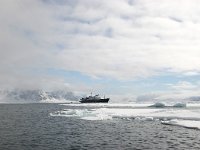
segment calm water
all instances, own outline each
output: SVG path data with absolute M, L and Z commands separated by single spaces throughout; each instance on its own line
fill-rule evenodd
M 54 150 L 87 149 L 159 149 L 200 149 L 200 130 L 187 129 L 180 127 L 163 125 L 158 121 L 144 121 L 120 119 L 118 118 L 111 120 L 91 121 L 74 118 L 64 117 L 58 117 L 50 116 L 50 113 L 64 109 L 67 107 L 56 104 L 12 104 L 8 105 L 0 104 L 0 150 Z

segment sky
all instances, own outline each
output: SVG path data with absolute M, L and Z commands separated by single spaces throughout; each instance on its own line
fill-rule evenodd
M 0 1 L 0 89 L 43 89 L 47 90 L 64 89 L 78 93 L 84 93 L 86 94 L 91 92 L 105 94 L 117 98 L 135 100 L 148 97 L 161 99 L 182 98 L 200 95 L 200 27 L 200 17 L 199 0 L 163 0 L 161 1 L 153 0 L 48 0 L 8 0 L 4 1 Z

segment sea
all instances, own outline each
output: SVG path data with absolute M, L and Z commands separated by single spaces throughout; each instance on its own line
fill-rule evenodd
M 36 104 L 0 104 L 0 150 L 147 150 L 151 150 L 164 149 L 168 150 L 172 149 L 181 150 L 200 150 L 200 132 L 199 128 L 200 116 L 200 107 L 197 105 L 182 108 L 180 107 L 176 108 L 172 106 L 168 106 L 163 108 L 149 107 L 145 105 L 115 104 L 43 104 L 40 103 Z

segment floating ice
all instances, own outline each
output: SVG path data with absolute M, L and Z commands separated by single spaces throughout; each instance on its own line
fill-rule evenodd
M 200 129 L 200 121 L 192 120 L 185 120 L 177 119 L 173 119 L 169 121 L 161 121 L 162 124 L 168 125 L 172 125 L 184 127 L 194 129 Z
M 165 104 L 158 102 L 154 104 L 149 107 L 163 108 L 165 107 Z
M 65 110 L 54 112 L 56 113 L 52 113 L 49 115 L 54 116 L 58 116 L 73 117 L 81 117 L 88 116 L 90 113 L 91 112 L 86 109 L 63 109 Z
M 144 120 L 147 121 L 153 121 L 155 119 L 152 117 L 145 117 Z
M 133 109 L 115 108 L 97 108 L 95 109 L 68 109 L 57 112 L 53 114 L 50 115 L 53 116 L 60 116 L 73 117 L 77 117 L 81 119 L 90 120 L 106 120 L 114 118 L 126 118 L 135 117 L 139 116 L 142 117 L 142 120 L 149 120 L 147 121 L 153 120 L 153 117 L 147 115 L 152 114 L 158 111 L 158 112 L 161 110 L 157 109 Z
M 102 110 L 97 111 L 92 109 L 65 109 L 65 110 L 54 112 L 56 113 L 52 113 L 49 115 L 54 116 L 60 116 L 71 117 L 75 117 L 86 120 L 105 120 L 112 119 L 112 116 L 107 115 L 109 114 L 99 112 Z
M 66 109 L 59 112 L 54 113 L 53 115 L 57 115 L 62 116 L 72 117 L 76 116 L 81 118 L 86 117 L 94 116 L 99 117 L 103 116 L 118 117 L 145 117 L 164 118 L 171 118 L 169 119 L 178 118 L 183 118 L 188 119 L 186 118 L 195 119 L 199 119 L 200 121 L 200 110 L 198 109 L 184 109 L 168 108 L 164 109 L 150 108 L 142 108 L 144 109 L 136 108 L 133 109 L 129 108 L 96 108 L 94 109 Z
M 190 104 L 188 104 L 186 108 L 185 105 L 178 103 L 174 105 L 169 105 L 166 107 L 162 108 L 159 103 L 156 103 L 156 106 L 160 106 L 155 108 L 153 107 L 147 107 L 147 104 L 143 105 L 139 105 L 131 104 L 133 105 L 129 106 L 126 104 L 88 104 L 84 105 L 80 104 L 64 104 L 71 108 L 69 109 L 65 109 L 61 111 L 57 112 L 51 114 L 51 116 L 56 116 L 75 117 L 80 119 L 89 120 L 108 120 L 116 118 L 128 120 L 132 120 L 151 121 L 158 121 L 162 120 L 163 125 L 164 124 L 173 125 L 185 126 L 193 128 L 199 128 L 200 130 L 200 105 Z
M 177 103 L 172 106 L 174 107 L 181 108 L 186 107 L 186 104 L 184 103 Z
M 107 108 L 108 106 L 108 108 L 121 107 L 125 107 L 136 108 L 140 108 L 147 107 L 151 105 L 152 105 L 152 103 L 150 104 L 146 104 L 130 103 L 124 103 L 126 104 L 122 103 L 72 103 L 68 104 L 61 104 L 59 105 L 69 106 L 73 106 L 80 107 L 78 106 L 83 107 L 98 107 L 102 108 L 103 107 Z

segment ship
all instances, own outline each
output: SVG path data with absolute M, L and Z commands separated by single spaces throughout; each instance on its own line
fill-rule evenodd
M 87 97 L 86 97 L 80 99 L 80 103 L 108 103 L 108 102 L 110 98 L 105 98 L 105 95 L 104 98 L 101 98 L 99 95 L 99 94 L 92 96 L 92 92 L 91 95 Z

